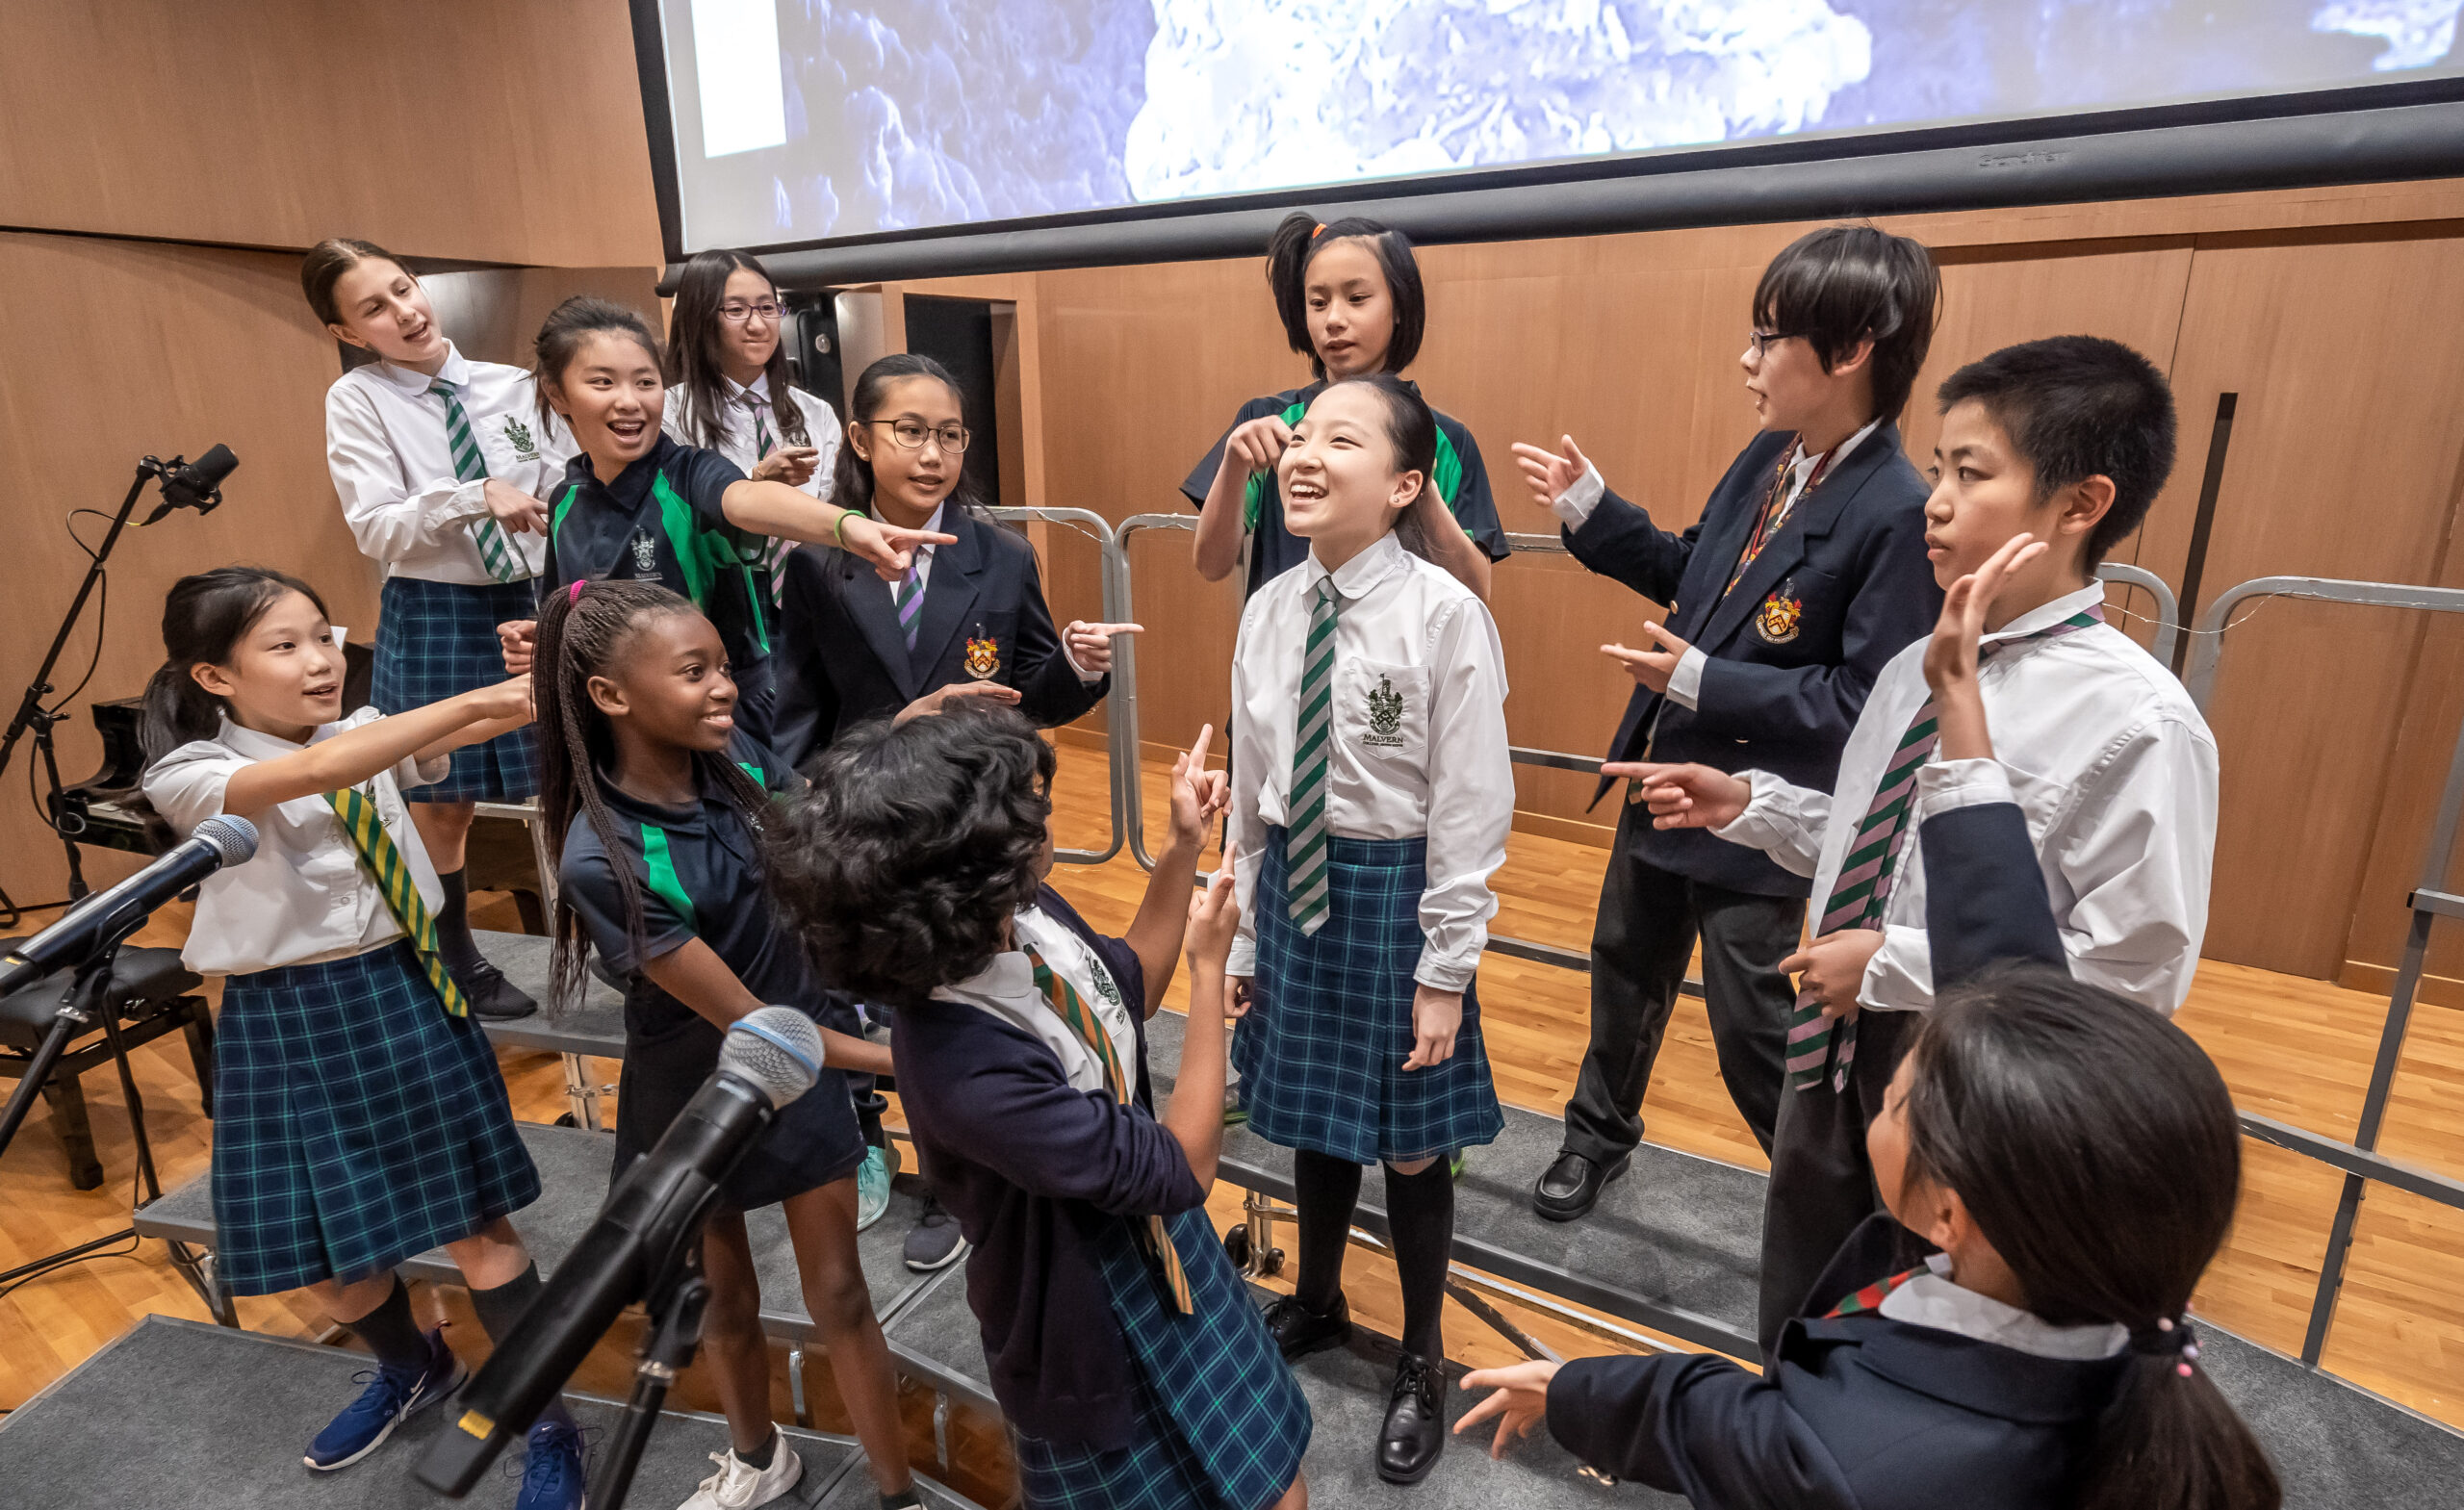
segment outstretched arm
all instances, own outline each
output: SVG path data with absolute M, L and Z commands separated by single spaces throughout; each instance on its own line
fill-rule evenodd
M 524 676 L 354 728 L 286 755 L 252 763 L 233 773 L 223 790 L 222 811 L 237 816 L 253 816 L 283 802 L 354 785 L 411 758 L 424 761 L 528 723 L 531 715 L 529 677 Z
M 1162 1004 L 1179 960 L 1190 914 L 1191 893 L 1207 830 L 1228 802 L 1228 779 L 1223 772 L 1204 769 L 1213 734 L 1212 725 L 1206 725 L 1190 750 L 1176 758 L 1170 784 L 1170 828 L 1136 916 L 1124 937 L 1140 960 L 1145 986 L 1142 1013 L 1150 1019 Z

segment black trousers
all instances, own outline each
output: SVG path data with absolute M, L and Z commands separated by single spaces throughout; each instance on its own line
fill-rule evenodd
M 1818 1085 L 1782 1096 L 1764 1215 L 1758 1331 L 1766 1358 L 1775 1355 L 1781 1329 L 1798 1312 L 1816 1280 L 1856 1228 L 1882 1207 L 1866 1149 L 1866 1129 L 1884 1107 L 1884 1096 L 1902 1052 L 1920 1020 L 1917 1012 L 1866 1011 L 1860 1014 L 1856 1056 L 1845 1088 L 1835 1090 L 1829 1068 Z
M 1785 1032 L 1795 993 L 1775 966 L 1799 946 L 1806 909 L 1805 899 L 1744 893 L 1692 880 L 1644 861 L 1637 852 L 1651 821 L 1647 806 L 1628 802 L 1623 807 L 1600 899 L 1592 942 L 1591 1039 L 1565 1114 L 1564 1149 L 1607 1164 L 1630 1152 L 1643 1139 L 1640 1108 L 1697 936 L 1702 941 L 1707 1006 L 1721 1074 L 1734 1103 L 1765 1151 L 1770 1150 L 1784 1074 Z

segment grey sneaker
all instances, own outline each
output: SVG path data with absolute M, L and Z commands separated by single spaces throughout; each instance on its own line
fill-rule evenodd
M 929 1191 L 917 1223 L 908 1236 L 904 1247 L 904 1263 L 913 1272 L 931 1272 L 945 1267 L 964 1255 L 968 1246 L 956 1220 Z

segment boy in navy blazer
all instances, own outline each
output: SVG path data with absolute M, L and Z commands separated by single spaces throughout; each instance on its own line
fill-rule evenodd
M 892 714 L 935 692 L 981 682 L 1013 689 L 1016 707 L 1040 728 L 1069 723 L 1093 707 L 1109 692 L 1109 674 L 1073 661 L 1045 603 L 1034 549 L 1024 538 L 955 506 L 940 516 L 956 543 L 932 549 L 914 650 L 908 651 L 890 587 L 870 570 L 846 572 L 837 551 L 800 548 L 785 564 L 774 745 L 781 757 L 799 768 L 859 722 Z
M 1606 756 L 1786 771 L 1791 781 L 1829 782 L 1874 678 L 1896 652 L 1926 633 L 1941 604 L 1922 543 L 1927 485 L 1904 455 L 1895 422 L 1926 355 L 1938 306 L 1939 280 L 1922 245 L 1862 225 L 1818 229 L 1790 245 L 1764 271 L 1753 304 L 1753 330 L 1741 361 L 1762 427 L 1713 491 L 1700 521 L 1680 534 L 1661 528 L 1643 508 L 1612 494 L 1568 436 L 1556 452 L 1520 444 L 1514 448 L 1536 499 L 1557 514 L 1570 552 L 1586 567 L 1670 607 L 1647 650 L 1607 647 L 1638 682 Z M 1777 1117 L 1793 988 L 1776 965 L 1798 945 L 1809 885 L 1763 856 L 1694 832 L 1660 832 L 1630 798 L 1617 827 L 1592 937 L 1592 1037 L 1566 1113 L 1562 1151 L 1533 1187 L 1534 1210 L 1556 1221 L 1587 1215 L 1605 1183 L 1623 1172 L 1643 1133 L 1639 1114 L 1652 1066 L 1699 935 L 1706 999 L 1723 1078 L 1742 1116 L 1767 1151 Z

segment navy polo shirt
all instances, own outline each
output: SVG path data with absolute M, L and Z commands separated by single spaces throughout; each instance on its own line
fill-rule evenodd
M 1442 499 L 1472 540 L 1495 562 L 1510 554 L 1476 443 L 1466 426 L 1447 414 L 1432 410 L 1440 437 L 1431 478 Z M 1252 475 L 1245 500 L 1253 538 L 1245 596 L 1306 559 L 1309 543 L 1285 529 L 1281 495 L 1270 473 Z M 1220 467 L 1230 431 L 1250 421 L 1277 414 L 1296 426 L 1310 402 L 1328 385 L 1322 381 L 1245 402 L 1233 422 L 1180 488 L 1193 506 L 1202 509 Z
M 763 537 L 729 525 L 722 511 L 723 495 L 746 475 L 717 451 L 682 446 L 661 431 L 650 451 L 630 464 L 610 483 L 598 480 L 587 451 L 574 455 L 551 503 L 551 531 L 541 591 L 560 590 L 585 579 L 654 579 L 693 601 L 719 630 L 733 665 L 740 673 L 759 664 L 769 653 L 772 636 L 769 605 L 757 576 Z

